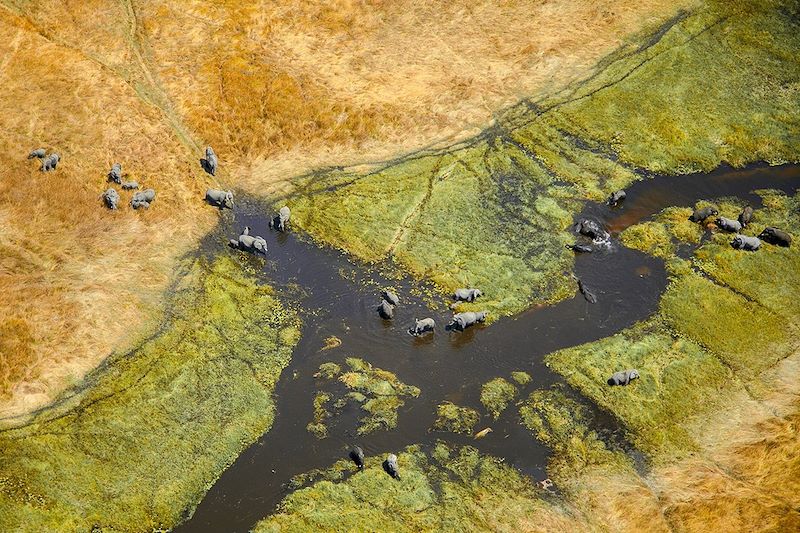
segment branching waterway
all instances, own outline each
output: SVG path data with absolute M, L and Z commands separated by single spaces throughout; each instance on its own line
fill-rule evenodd
M 575 273 L 598 296 L 597 304 L 591 305 L 579 294 L 554 306 L 531 309 L 517 316 L 462 332 L 449 332 L 444 329 L 452 314 L 444 301 L 433 311 L 426 303 L 424 287 L 410 280 L 393 280 L 353 262 L 336 250 L 315 246 L 305 235 L 276 233 L 268 228 L 268 210 L 256 201 L 239 201 L 234 213 L 227 213 L 221 229 L 206 240 L 204 250 L 239 255 L 225 245 L 244 226 L 267 239 L 269 250 L 266 260 L 242 255 L 240 259 L 259 271 L 263 278 L 303 309 L 303 336 L 275 392 L 277 415 L 273 427 L 239 457 L 208 492 L 191 519 L 177 529 L 184 531 L 246 531 L 268 514 L 287 493 L 287 482 L 295 475 L 327 466 L 346 456 L 349 447 L 358 443 L 369 456 L 395 452 L 410 444 L 431 444 L 438 439 L 476 446 L 482 452 L 502 458 L 536 480 L 544 478 L 548 452 L 519 422 L 516 407 L 508 408 L 498 420 L 491 419 L 479 401 L 481 384 L 521 369 L 534 378 L 525 390 L 548 387 L 563 380 L 544 365 L 543 358 L 549 352 L 606 337 L 652 314 L 668 281 L 662 261 L 622 246 L 613 239 L 610 247 L 576 257 Z M 756 165 L 740 170 L 721 168 L 711 173 L 648 179 L 630 186 L 625 204 L 616 210 L 600 204 L 587 204 L 583 216 L 591 216 L 607 226 L 613 235 L 670 205 L 692 206 L 697 200 L 734 196 L 749 200 L 755 208 L 761 201 L 751 190 L 771 188 L 793 193 L 800 185 L 800 167 L 793 165 L 774 167 Z M 357 435 L 359 407 L 349 405 L 329 426 L 329 437 L 319 440 L 305 428 L 313 417 L 312 400 L 319 386 L 314 376 L 321 363 L 331 361 L 344 365 L 345 357 L 356 357 L 396 374 L 399 380 L 422 390 L 418 398 L 409 398 L 400 410 L 397 429 Z M 476 428 L 493 427 L 493 432 L 483 439 L 432 431 L 437 405 L 446 400 L 477 409 L 483 416 Z M 384 286 L 394 286 L 402 299 L 392 322 L 382 321 L 375 311 Z M 616 420 L 599 412 L 594 420 L 605 439 L 626 447 Z M 432 316 L 438 325 L 434 335 L 415 339 L 406 332 L 415 317 Z M 326 337 L 341 338 L 341 346 L 323 351 Z

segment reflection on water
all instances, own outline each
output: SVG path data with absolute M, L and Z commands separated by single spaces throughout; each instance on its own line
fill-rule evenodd
M 182 531 L 245 531 L 270 512 L 286 493 L 285 484 L 292 476 L 316 468 L 324 468 L 346 455 L 350 445 L 359 444 L 367 455 L 382 455 L 416 443 L 431 444 L 437 439 L 476 446 L 483 452 L 498 456 L 537 479 L 544 478 L 548 451 L 520 425 L 513 405 L 496 421 L 485 415 L 475 428 L 492 427 L 493 432 L 477 442 L 470 437 L 430 431 L 439 402 L 449 401 L 485 412 L 479 401 L 481 384 L 519 369 L 530 373 L 534 381 L 521 388 L 526 392 L 562 381 L 542 363 L 543 355 L 558 349 L 606 337 L 654 313 L 667 280 L 662 262 L 613 242 L 610 247 L 576 257 L 576 273 L 599 297 L 593 306 L 580 295 L 551 307 L 537 307 L 488 327 L 478 326 L 459 333 L 443 330 L 452 317 L 444 305 L 434 312 L 411 294 L 417 289 L 411 281 L 384 280 L 379 274 L 368 273 L 336 251 L 316 247 L 297 235 L 273 232 L 267 227 L 269 212 L 261 205 L 240 200 L 225 229 L 207 241 L 206 248 L 238 256 L 224 244 L 246 224 L 269 242 L 267 260 L 242 255 L 242 260 L 262 271 L 265 280 L 287 294 L 299 295 L 299 305 L 305 310 L 303 336 L 275 392 L 277 414 L 272 429 L 244 452 L 211 489 Z M 331 422 L 328 439 L 318 440 L 305 429 L 312 416 L 312 398 L 317 388 L 313 376 L 322 362 L 333 361 L 341 364 L 351 355 L 395 373 L 400 381 L 421 388 L 420 398 L 409 399 L 400 411 L 397 429 L 360 436 L 356 434 L 360 409 L 349 405 Z M 754 207 L 761 204 L 750 190 L 769 187 L 792 191 L 800 185 L 800 166 L 770 167 L 757 166 L 743 170 L 720 169 L 710 174 L 653 179 L 630 186 L 625 204 L 613 210 L 601 204 L 588 205 L 584 213 L 603 222 L 614 234 L 669 205 L 693 205 L 697 199 L 731 196 L 747 197 Z M 401 301 L 391 322 L 381 320 L 375 311 L 382 286 L 397 286 Z M 435 334 L 415 338 L 406 332 L 415 317 L 433 317 L 438 325 Z M 343 341 L 340 346 L 324 351 L 325 339 L 334 335 Z M 611 417 L 599 416 L 597 423 L 613 430 L 617 425 Z

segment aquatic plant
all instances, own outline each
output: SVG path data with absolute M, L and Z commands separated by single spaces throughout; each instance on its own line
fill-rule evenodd
M 517 388 L 512 384 L 503 378 L 496 378 L 482 385 L 480 397 L 480 401 L 493 417 L 496 420 L 500 415 L 514 398 L 518 392 Z
M 449 431 L 455 433 L 471 434 L 473 429 L 480 419 L 478 412 L 471 408 L 459 406 L 449 402 L 444 402 L 437 407 L 437 418 L 434 424 L 433 428 L 440 431 Z
M 175 296 L 173 315 L 161 332 L 129 353 L 114 357 L 50 407 L 36 414 L 28 425 L 0 432 L 0 447 L 3 451 L 0 488 L 0 529 L 50 531 L 105 529 L 121 531 L 138 531 L 173 527 L 189 514 L 212 483 L 235 458 L 271 426 L 274 415 L 272 391 L 299 338 L 299 322 L 294 312 L 282 306 L 270 288 L 243 274 L 239 266 L 226 257 L 212 262 L 197 260 Z
M 326 404 L 331 400 L 331 396 L 324 392 L 318 392 L 315 396 L 313 401 L 314 417 L 312 421 L 307 424 L 307 430 L 320 439 L 324 438 L 328 436 L 328 430 L 325 421 L 332 415 L 326 408 Z
M 521 371 L 512 371 L 511 376 L 514 381 L 520 385 L 525 385 L 529 383 L 533 378 L 527 372 Z

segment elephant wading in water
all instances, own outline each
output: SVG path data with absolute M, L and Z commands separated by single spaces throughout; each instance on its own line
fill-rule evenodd
M 626 196 L 626 192 L 623 190 L 614 191 L 610 196 L 608 200 L 608 205 L 612 207 L 616 207 L 619 203 L 625 200 Z
M 229 241 L 229 245 L 240 250 L 255 253 L 261 253 L 266 255 L 267 251 L 267 243 L 261 236 L 249 236 L 250 227 L 248 226 L 243 229 L 241 234 L 239 235 L 238 240 L 232 239 Z
M 486 311 L 479 312 L 466 312 L 455 314 L 449 326 L 452 329 L 456 329 L 460 331 L 464 331 L 467 328 L 479 323 L 485 322 L 488 312 Z
M 413 326 L 409 329 L 409 333 L 413 336 L 419 336 L 429 332 L 433 332 L 435 328 L 435 321 L 431 318 L 427 318 L 421 319 L 414 318 L 415 322 Z
M 595 241 L 606 241 L 610 237 L 607 231 L 600 226 L 600 224 L 595 221 L 588 219 L 584 219 L 576 224 L 575 228 L 580 234 L 588 237 Z
M 226 191 L 214 189 L 207 189 L 205 196 L 206 201 L 210 204 L 221 209 L 226 208 L 233 209 L 234 205 L 234 197 L 232 191 Z
M 631 381 L 640 377 L 638 371 L 634 369 L 616 372 L 609 379 L 607 383 L 613 386 L 623 386 L 628 385 Z
M 289 206 L 283 206 L 279 211 L 277 215 L 269 222 L 270 228 L 274 228 L 282 232 L 286 231 L 288 228 L 288 224 L 291 216 L 291 212 Z
M 394 314 L 394 306 L 387 301 L 383 299 L 380 304 L 377 308 L 377 311 L 380 317 L 385 320 L 389 320 L 393 318 Z

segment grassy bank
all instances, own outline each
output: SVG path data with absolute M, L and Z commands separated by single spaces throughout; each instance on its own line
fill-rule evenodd
M 479 286 L 486 295 L 480 303 L 462 308 L 488 307 L 494 316 L 515 313 L 534 303 L 553 302 L 573 294 L 574 287 L 562 272 L 572 267 L 572 256 L 563 246 L 574 239 L 567 230 L 585 200 L 598 200 L 650 172 L 677 173 L 712 169 L 724 161 L 737 165 L 757 160 L 776 162 L 798 159 L 797 74 L 800 40 L 794 24 L 797 8 L 795 4 L 711 2 L 668 23 L 657 33 L 625 47 L 603 61 L 595 76 L 539 100 L 527 100 L 497 118 L 496 124 L 471 140 L 441 151 L 420 152 L 371 171 L 334 170 L 309 176 L 298 184 L 299 193 L 290 200 L 295 222 L 320 242 L 339 247 L 368 262 L 390 259 L 403 269 L 437 283 L 444 294 L 462 286 Z
M 270 427 L 275 413 L 271 393 L 299 337 L 299 320 L 276 299 L 271 289 L 248 277 L 233 260 L 224 258 L 209 262 L 197 259 L 174 298 L 174 315 L 161 332 L 128 354 L 113 359 L 91 374 L 61 401 L 37 414 L 26 426 L 0 432 L 0 530 L 55 531 L 91 530 L 138 531 L 172 527 L 191 512 L 209 486 L 245 447 Z

